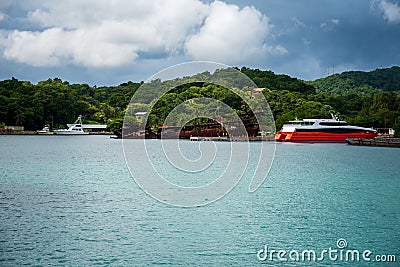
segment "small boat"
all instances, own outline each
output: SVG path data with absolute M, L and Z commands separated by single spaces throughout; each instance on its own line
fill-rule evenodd
M 42 135 L 54 134 L 54 132 L 50 130 L 50 126 L 49 125 L 45 125 L 43 129 L 41 130 L 39 130 L 35 133 Z
M 71 124 L 68 129 L 63 129 L 55 130 L 55 134 L 60 135 L 88 135 L 89 133 L 84 131 L 82 125 L 82 117 L 80 114 L 77 119 L 74 123 L 75 124 Z
M 288 123 L 283 125 L 282 129 L 276 133 L 275 138 L 276 141 L 301 142 L 346 142 L 346 138 L 375 138 L 377 135 L 377 131 L 371 128 L 367 128 L 349 125 L 344 121 L 338 120 L 336 116 L 332 114 L 332 119 L 306 119 L 300 120 L 296 119 Z

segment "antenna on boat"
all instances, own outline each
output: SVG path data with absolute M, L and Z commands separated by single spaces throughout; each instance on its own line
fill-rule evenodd
M 338 121 L 339 121 L 338 117 L 334 114 L 332 113 L 331 112 L 331 116 L 333 120 Z
M 78 117 L 75 121 L 74 124 L 82 124 L 83 120 L 83 116 L 82 115 L 78 115 Z

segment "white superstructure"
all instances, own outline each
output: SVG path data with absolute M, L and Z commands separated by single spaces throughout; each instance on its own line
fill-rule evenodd
M 86 135 L 90 133 L 84 131 L 82 125 L 82 117 L 80 114 L 77 119 L 74 123 L 75 124 L 71 124 L 67 125 L 70 127 L 67 129 L 54 130 L 55 134 L 62 135 Z

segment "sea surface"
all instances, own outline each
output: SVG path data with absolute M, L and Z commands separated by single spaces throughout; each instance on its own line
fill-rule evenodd
M 277 144 L 275 158 L 267 178 L 257 191 L 249 193 L 248 188 L 251 178 L 251 170 L 246 171 L 237 186 L 223 198 L 204 207 L 182 208 L 163 204 L 148 195 L 135 183 L 126 164 L 121 140 L 111 139 L 107 136 L 0 136 L 0 266 L 248 266 L 400 266 L 400 148 L 355 147 L 344 144 Z M 179 181 L 181 177 L 155 154 L 154 163 L 171 181 L 186 186 L 206 184 L 215 178 L 212 173 L 194 176 L 194 181 Z M 220 142 L 215 146 L 229 157 L 229 142 Z M 198 151 L 198 142 L 183 142 L 188 152 Z M 348 250 L 359 251 L 359 262 L 345 257 Z M 157 150 L 160 140 L 149 140 L 148 147 Z M 226 162 L 226 156 L 214 165 L 221 170 Z M 252 154 L 249 160 L 250 170 L 257 163 Z M 254 142 L 249 144 L 255 154 L 260 143 Z M 316 252 L 316 259 L 307 257 L 311 250 Z M 277 250 L 287 251 L 279 258 Z M 391 262 L 377 262 L 380 258 Z M 133 143 L 139 140 L 126 140 Z

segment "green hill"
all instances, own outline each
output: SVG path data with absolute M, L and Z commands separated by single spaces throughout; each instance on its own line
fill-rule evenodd
M 351 71 L 333 75 L 313 81 L 309 82 L 309 84 L 314 86 L 318 93 L 325 92 L 335 95 L 347 95 L 351 94 L 364 95 L 371 95 L 378 92 L 400 91 L 400 67 L 396 66 L 389 68 L 378 69 L 369 72 L 355 71 Z
M 238 69 L 252 79 L 258 87 L 268 89 L 262 91 L 268 102 L 274 116 L 276 128 L 279 129 L 287 121 L 296 118 L 330 118 L 330 113 L 334 113 L 351 124 L 369 127 L 394 127 L 400 134 L 400 67 L 395 67 L 368 72 L 354 71 L 334 75 L 313 81 L 305 82 L 299 79 L 267 70 L 252 69 L 245 67 Z M 42 128 L 45 122 L 54 122 L 54 127 L 63 127 L 63 124 L 71 122 L 80 114 L 85 115 L 86 123 L 107 123 L 110 130 L 121 127 L 124 117 L 126 108 L 133 94 L 142 83 L 129 82 L 114 86 L 97 87 L 84 84 L 74 84 L 55 78 L 33 84 L 28 81 L 21 81 L 13 78 L 8 80 L 0 81 L 0 129 L 6 125 L 13 125 L 24 126 L 26 130 L 36 130 Z M 163 123 L 166 116 L 178 105 L 189 99 L 201 97 L 215 98 L 227 104 L 239 114 L 249 114 L 248 107 L 237 95 L 220 86 L 207 83 L 191 83 L 191 77 L 187 77 L 187 82 L 167 93 L 156 103 L 149 116 L 149 124 L 154 128 Z M 146 98 L 152 99 L 152 91 L 147 91 L 135 105 L 148 105 Z M 222 79 L 227 75 L 224 71 L 218 71 L 212 75 Z M 155 80 L 162 86 L 169 86 L 168 81 Z M 211 75 L 210 73 L 202 73 L 197 75 Z M 251 90 L 243 86 L 242 90 Z
M 312 85 L 308 84 L 301 80 L 282 74 L 276 74 L 271 71 L 255 69 L 251 69 L 246 67 L 241 67 L 240 71 L 245 74 L 251 79 L 255 82 L 255 84 L 259 87 L 267 88 L 271 90 L 287 90 L 293 92 L 297 92 L 308 95 L 315 93 L 315 89 Z

